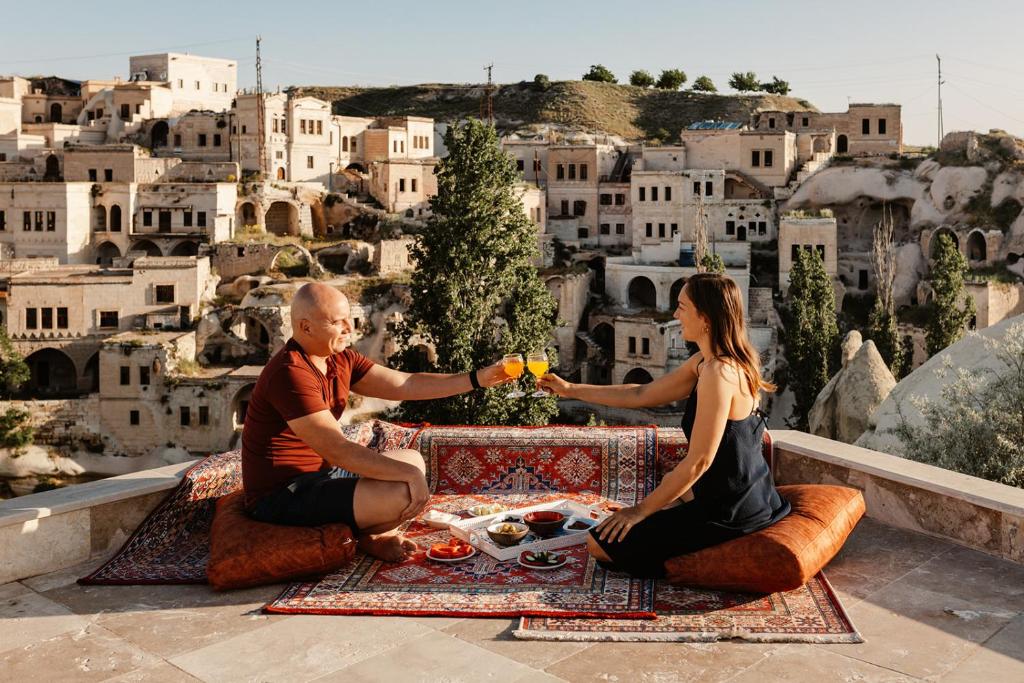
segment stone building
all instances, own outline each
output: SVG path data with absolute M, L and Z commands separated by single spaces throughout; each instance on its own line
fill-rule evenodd
M 832 151 L 836 154 L 858 156 L 868 156 L 902 154 L 903 150 L 901 106 L 896 104 L 875 104 L 855 103 L 849 105 L 847 112 L 825 113 L 813 111 L 759 111 L 752 116 L 752 128 L 757 131 L 786 131 L 801 134 L 805 133 L 835 131 L 835 145 Z
M 148 55 L 130 56 L 129 61 L 130 80 L 165 84 L 170 90 L 173 100 L 170 115 L 177 115 L 193 110 L 224 111 L 231 108 L 237 89 L 237 61 L 177 53 L 161 53 Z
M 816 250 L 823 260 L 826 273 L 835 280 L 839 276 L 838 262 L 837 223 L 834 217 L 817 217 L 785 216 L 780 220 L 779 235 L 779 286 L 784 295 L 788 289 L 790 272 L 800 250 Z M 860 289 L 868 289 L 868 274 L 862 271 L 857 274 L 858 285 L 863 285 Z
M 64 395 L 85 392 L 94 388 L 98 375 L 96 353 L 101 340 L 122 331 L 137 329 L 180 329 L 189 327 L 204 303 L 213 297 L 217 278 L 211 276 L 208 257 L 157 258 L 143 257 L 135 260 L 132 268 L 99 268 L 79 265 L 63 266 L 53 270 L 24 272 L 11 276 L 8 281 L 4 322 L 15 347 L 26 360 L 33 374 L 25 390 L 32 395 Z

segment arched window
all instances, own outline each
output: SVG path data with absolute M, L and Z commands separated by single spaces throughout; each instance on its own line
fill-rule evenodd
M 346 151 L 345 152 L 349 151 L 349 140 L 348 136 L 344 136 L 342 139 L 342 151 Z

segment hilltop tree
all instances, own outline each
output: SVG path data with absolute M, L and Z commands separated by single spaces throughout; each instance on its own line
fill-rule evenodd
M 677 69 L 668 69 L 662 71 L 656 84 L 656 88 L 675 91 L 679 89 L 687 80 L 687 76 L 684 71 Z
M 403 350 L 390 359 L 402 370 L 459 373 L 482 367 L 510 352 L 524 353 L 544 348 L 551 338 L 556 305 L 533 265 L 537 256 L 536 227 L 524 213 L 516 187 L 518 176 L 510 157 L 500 148 L 494 128 L 474 119 L 463 126 L 451 126 L 444 137 L 448 153 L 437 165 L 437 195 L 429 201 L 433 214 L 409 251 L 418 265 L 411 282 L 412 302 L 396 335 Z M 555 398 L 509 399 L 507 385 L 438 400 L 402 403 L 398 411 L 400 419 L 445 424 L 545 424 L 557 412 Z M 434 344 L 437 361 L 431 362 L 416 347 L 420 343 Z
M 705 272 L 725 274 L 725 265 L 721 255 L 716 252 L 708 252 L 701 259 L 698 269 L 701 272 Z
M 967 261 L 947 234 L 941 234 L 938 238 L 937 252 L 931 270 L 931 285 L 935 296 L 926 327 L 926 340 L 928 355 L 932 356 L 959 340 L 963 335 L 967 322 L 975 315 L 976 309 L 973 299 L 967 295 L 964 283 L 965 276 L 969 271 Z
M 774 75 L 772 81 L 761 84 L 760 90 L 770 93 L 781 95 L 788 95 L 791 89 L 789 83 L 775 76 Z
M 655 79 L 647 70 L 635 70 L 630 75 L 630 84 L 638 87 L 649 88 L 655 84 Z
M 539 73 L 535 75 L 533 82 L 535 91 L 545 92 L 552 86 L 549 77 L 545 74 Z
M 617 79 L 611 71 L 602 65 L 598 64 L 596 65 L 592 65 L 588 73 L 587 73 L 582 76 L 582 80 L 587 81 L 593 81 L 609 83 L 617 83 Z
M 817 250 L 800 249 L 791 269 L 786 312 L 785 346 L 789 369 L 788 376 L 795 398 L 798 428 L 806 430 L 809 412 L 820 392 L 828 382 L 838 364 L 839 334 L 836 318 L 835 297 L 831 279 L 825 271 L 824 264 Z
M 729 81 L 729 86 L 735 90 L 742 92 L 752 92 L 761 90 L 762 86 L 757 77 L 755 72 L 749 71 L 747 72 L 734 72 Z
M 707 75 L 702 75 L 695 80 L 691 86 L 694 91 L 714 93 L 718 91 L 712 80 Z
M 883 202 L 882 217 L 873 232 L 872 263 L 876 281 L 876 295 L 875 304 L 869 319 L 868 339 L 873 340 L 880 354 L 895 378 L 900 379 L 905 373 L 905 357 L 903 344 L 898 332 L 893 291 L 896 269 L 894 243 L 894 224 L 891 208 Z

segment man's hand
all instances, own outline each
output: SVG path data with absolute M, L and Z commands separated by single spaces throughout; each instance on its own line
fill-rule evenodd
M 402 519 L 412 519 L 425 507 L 430 497 L 430 493 L 424 478 L 418 471 L 417 475 L 406 481 L 409 488 L 410 496 L 410 503 L 407 507 L 401 514 Z
M 516 379 L 507 375 L 504 371 L 503 364 L 499 362 L 477 370 L 477 378 L 482 388 L 487 388 L 512 382 Z

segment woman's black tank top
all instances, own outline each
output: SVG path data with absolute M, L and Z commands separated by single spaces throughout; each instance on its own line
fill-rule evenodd
M 710 523 L 745 533 L 750 533 L 769 526 L 790 512 L 790 504 L 779 493 L 775 486 L 771 473 L 762 453 L 763 436 L 766 425 L 765 414 L 756 407 L 749 416 L 740 420 L 728 420 L 720 444 L 710 467 L 693 485 L 694 499 Z M 696 414 L 697 392 L 696 385 L 687 402 L 681 425 L 688 439 L 691 439 Z

